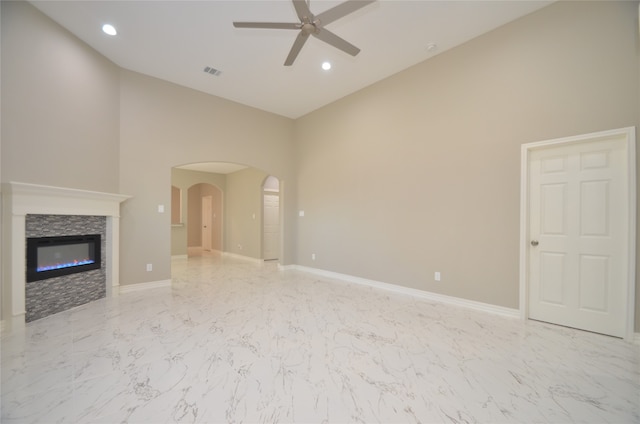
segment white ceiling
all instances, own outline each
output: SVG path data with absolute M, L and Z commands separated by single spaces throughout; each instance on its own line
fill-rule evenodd
M 282 65 L 297 34 L 295 30 L 251 29 L 235 29 L 232 21 L 298 22 L 295 10 L 290 0 L 225 1 L 221 0 L 179 1 L 132 0 L 118 1 L 57 1 L 31 1 L 39 9 L 121 67 L 287 117 L 296 118 L 513 20 L 549 4 L 547 0 L 472 1 L 380 0 L 328 25 L 328 29 L 360 48 L 360 54 L 353 58 L 313 37 L 307 42 L 292 67 Z M 332 0 L 311 0 L 310 10 L 316 15 L 340 3 Z M 112 23 L 119 32 L 114 38 L 101 32 L 103 23 Z M 206 66 L 219 69 L 222 73 L 215 77 L 203 71 Z M 321 63 L 326 60 L 333 63 L 331 71 L 322 71 Z M 428 45 L 437 44 L 435 51 L 428 51 Z

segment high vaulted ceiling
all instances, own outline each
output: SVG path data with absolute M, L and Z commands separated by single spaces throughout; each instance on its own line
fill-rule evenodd
M 295 30 L 253 29 L 233 28 L 233 21 L 299 22 L 291 0 L 225 1 L 221 0 L 177 1 L 132 0 L 116 1 L 45 1 L 31 1 L 31 3 L 89 45 L 121 67 L 287 117 L 297 118 L 336 100 L 549 4 L 548 0 L 520 1 L 470 1 L 380 0 L 328 25 L 328 29 L 361 49 L 359 54 L 353 57 L 314 38 L 308 40 L 292 67 L 282 66 L 297 34 Z M 310 10 L 317 15 L 341 2 L 328 0 L 311 0 Z M 108 36 L 100 30 L 104 23 L 110 23 L 118 30 L 118 36 Z M 331 61 L 333 68 L 326 72 L 321 68 L 322 61 Z M 206 72 L 205 66 L 220 70 L 218 77 Z

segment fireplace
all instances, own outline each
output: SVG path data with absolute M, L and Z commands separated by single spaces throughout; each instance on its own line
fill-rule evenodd
M 27 283 L 101 268 L 101 234 L 91 234 L 89 235 L 57 236 L 51 237 L 33 237 L 27 238 L 26 278 Z
M 1 253 L 3 278 L 2 297 L 2 323 L 7 323 L 11 329 L 19 330 L 24 328 L 25 323 L 99 299 L 119 294 L 119 237 L 120 203 L 131 197 L 126 195 L 15 182 L 4 182 L 1 187 L 3 232 Z M 69 236 L 79 234 L 101 234 L 100 252 L 101 268 L 86 272 L 45 279 L 35 283 L 26 283 L 27 238 Z
M 105 217 L 89 215 L 67 215 L 27 214 L 25 218 L 25 243 L 26 251 L 23 274 L 25 278 L 25 302 L 26 312 L 25 321 L 29 322 L 103 298 L 107 295 L 106 291 L 107 271 L 111 262 L 107 255 L 108 249 L 107 222 Z

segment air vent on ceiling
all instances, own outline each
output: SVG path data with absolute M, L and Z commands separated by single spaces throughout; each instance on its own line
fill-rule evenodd
M 215 76 L 219 76 L 221 73 L 221 71 L 212 67 L 207 66 L 207 67 L 204 68 L 204 72 L 208 73 Z

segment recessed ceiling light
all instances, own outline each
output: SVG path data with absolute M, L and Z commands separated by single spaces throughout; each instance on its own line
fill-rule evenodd
M 331 68 L 331 63 L 327 61 L 326 61 L 322 63 L 322 69 L 325 70 L 330 70 Z
M 434 52 L 436 51 L 438 47 L 437 44 L 433 43 L 431 43 L 427 45 L 426 50 L 429 52 Z
M 112 36 L 117 34 L 115 27 L 109 24 L 104 24 L 102 27 L 103 32 L 109 35 L 113 35 Z

